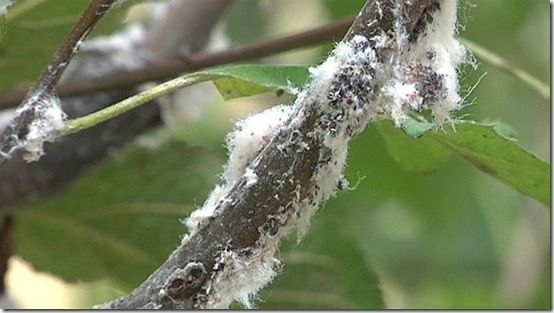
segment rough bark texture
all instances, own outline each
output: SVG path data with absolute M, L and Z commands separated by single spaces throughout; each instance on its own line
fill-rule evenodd
M 272 274 L 258 272 L 271 270 L 274 252 L 277 248 L 279 238 L 292 228 L 306 223 L 317 207 L 330 196 L 341 182 L 341 175 L 349 139 L 365 127 L 371 104 L 379 93 L 380 86 L 358 77 L 358 70 L 366 72 L 365 77 L 375 76 L 374 69 L 368 62 L 367 67 L 346 63 L 338 72 L 334 73 L 330 82 L 317 82 L 315 75 L 312 82 L 299 96 L 291 113 L 283 126 L 259 153 L 248 166 L 249 175 L 244 175 L 229 184 L 222 197 L 216 198 L 213 215 L 202 221 L 169 257 L 167 261 L 130 294 L 103 305 L 99 308 L 125 309 L 154 308 L 158 309 L 191 308 L 216 308 L 228 306 L 233 299 L 246 298 L 271 279 Z M 425 12 L 434 1 L 422 0 L 413 1 L 408 5 L 400 4 L 401 12 L 396 11 L 400 2 L 389 0 L 380 1 L 368 0 L 343 41 L 356 53 L 372 50 L 377 60 L 364 60 L 385 63 L 391 57 L 390 51 L 370 40 L 377 36 L 394 41 L 396 21 L 400 21 L 406 32 L 411 35 L 425 16 Z M 360 40 L 358 34 L 368 39 Z M 331 145 L 340 147 L 334 150 Z
M 106 157 L 110 152 L 129 142 L 145 130 L 160 124 L 160 114 L 158 106 L 152 103 L 93 128 L 58 140 L 45 145 L 45 155 L 38 162 L 28 163 L 21 159 L 21 154 L 17 153 L 0 168 L 0 211 L 5 213 L 28 201 L 38 199 L 52 194 L 63 188 L 84 171 Z M 121 63 L 121 52 L 117 44 L 111 46 L 107 44 L 100 49 L 85 46 L 83 51 L 70 65 L 61 81 L 67 81 L 99 77 L 112 71 L 127 70 L 157 61 L 149 57 L 150 53 L 139 44 L 133 48 L 135 52 L 128 52 L 127 59 L 133 59 L 132 67 Z M 134 87 L 119 90 L 63 99 L 62 106 L 68 117 L 72 118 L 85 115 L 101 109 L 135 94 L 138 90 Z M 191 14 L 190 9 L 198 10 L 198 14 L 204 16 L 210 15 L 209 22 L 202 23 L 202 29 L 196 27 L 196 34 L 181 38 L 180 46 L 186 46 L 189 41 L 193 43 L 195 51 L 205 43 L 218 18 L 224 13 L 224 8 L 217 9 L 220 5 L 221 0 L 195 0 L 185 2 L 194 7 L 180 6 L 179 10 L 184 10 Z M 189 21 L 179 19 L 179 24 L 185 28 Z M 179 4 L 182 0 L 172 0 L 171 5 Z M 168 19 L 162 17 L 160 23 L 167 23 Z M 143 40 L 147 42 L 151 39 L 147 35 Z M 162 43 L 164 37 L 155 39 Z M 168 55 L 179 51 L 167 51 Z M 199 7 L 198 3 L 207 4 Z M 173 43 L 178 39 L 172 37 Z M 173 9 L 172 14 L 178 14 Z

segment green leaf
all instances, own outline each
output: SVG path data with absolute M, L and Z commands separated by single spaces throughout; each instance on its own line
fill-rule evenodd
M 389 121 L 377 123 L 376 127 L 379 132 L 384 138 L 387 151 L 395 161 L 399 163 L 408 170 L 415 173 L 424 174 L 431 173 L 447 160 L 450 155 L 449 151 L 429 138 L 417 138 L 417 136 L 410 137 L 397 128 Z M 411 130 L 414 135 L 421 131 L 417 128 L 419 130 Z
M 469 121 L 462 121 L 454 124 L 454 129 L 446 127 L 442 130 L 435 131 L 428 133 L 431 137 L 456 154 L 472 164 L 482 171 L 498 179 L 518 191 L 539 201 L 548 206 L 550 202 L 550 165 L 523 149 L 513 138 L 505 136 L 497 131 L 499 125 L 491 124 L 481 124 Z
M 387 151 L 408 170 L 420 173 L 430 173 L 449 157 L 446 149 L 463 158 L 482 170 L 522 193 L 540 201 L 545 204 L 549 203 L 549 189 L 550 191 L 548 164 L 526 151 L 513 140 L 514 132 L 509 126 L 497 123 L 488 125 L 465 121 L 455 123 L 456 130 L 444 128 L 440 131 L 431 131 L 435 126 L 415 115 L 403 122 L 402 129 L 406 134 L 419 140 L 409 139 L 388 126 L 380 126 L 379 130 L 386 140 Z M 207 73 L 221 75 L 221 79 L 216 79 L 216 84 L 223 95 L 229 98 L 251 95 L 277 89 L 290 90 L 291 84 L 295 88 L 304 85 L 308 78 L 307 68 L 303 66 L 275 66 L 243 65 L 204 71 Z
M 299 89 L 307 83 L 308 77 L 308 70 L 306 66 L 284 65 L 239 65 L 235 66 L 221 67 L 200 72 L 212 75 L 222 76 L 213 80 L 220 93 L 226 100 L 240 97 L 244 97 L 275 90 L 281 90 L 290 93 L 294 93 L 295 89 Z
M 438 130 L 431 130 L 432 124 L 409 117 L 401 128 L 412 137 L 424 139 L 432 146 L 431 141 L 449 150 L 475 166 L 480 170 L 492 176 L 522 193 L 539 201 L 548 206 L 550 199 L 550 185 L 549 164 L 541 160 L 521 147 L 515 139 L 515 131 L 507 125 L 500 123 L 483 124 L 470 121 L 458 121 L 450 126 L 446 126 Z M 400 159 L 398 152 L 402 143 L 398 142 L 398 147 L 394 151 L 395 159 Z M 405 152 L 403 161 L 410 156 L 410 152 Z
M 294 238 L 289 239 L 281 250 L 281 257 L 284 264 L 283 272 L 260 294 L 260 308 L 265 309 L 277 308 L 306 309 L 368 309 L 384 307 L 378 277 L 373 267 L 365 257 L 359 239 L 343 217 L 344 211 L 335 209 L 323 209 L 315 219 L 306 238 L 296 247 Z
M 119 286 L 128 290 L 135 287 L 163 262 L 177 245 L 186 228 L 179 220 L 187 216 L 205 197 L 217 179 L 224 159 L 204 149 L 191 147 L 181 141 L 169 140 L 154 150 L 134 145 L 120 155 L 103 163 L 78 180 L 67 191 L 40 203 L 18 211 L 16 218 L 17 226 L 15 230 L 16 254 L 31 262 L 36 269 L 53 273 L 70 282 L 110 278 Z

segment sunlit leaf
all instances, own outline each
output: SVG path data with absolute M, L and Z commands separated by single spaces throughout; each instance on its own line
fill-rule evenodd
M 451 125 L 446 125 L 440 129 L 430 130 L 428 122 L 420 122 L 410 118 L 405 129 L 408 134 L 422 136 L 423 139 L 430 139 L 441 145 L 481 170 L 510 186 L 516 190 L 547 205 L 550 200 L 550 179 L 549 164 L 541 160 L 521 147 L 514 138 L 514 131 L 508 126 L 502 123 L 482 124 L 471 121 L 458 121 Z M 418 131 L 422 129 L 427 129 L 426 133 Z
M 215 85 L 225 99 L 229 99 L 249 96 L 275 90 L 280 90 L 284 92 L 293 93 L 306 84 L 308 77 L 308 71 L 306 66 L 266 65 L 237 65 L 239 66 L 222 67 L 203 71 L 204 73 L 215 74 L 222 77 L 214 80 Z

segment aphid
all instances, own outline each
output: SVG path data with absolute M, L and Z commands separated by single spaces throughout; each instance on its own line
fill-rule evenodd
M 430 50 L 426 51 L 426 58 L 429 60 L 433 60 L 436 56 L 436 52 L 433 50 Z
M 295 130 L 291 132 L 290 139 L 291 142 L 295 141 L 299 138 L 300 134 L 301 133 L 297 130 Z
M 332 159 L 333 153 L 332 149 L 328 148 L 324 148 L 320 157 L 320 159 L 318 162 L 318 164 L 325 164 L 329 163 Z M 317 185 L 316 187 L 318 187 Z
M 349 182 L 343 177 L 341 177 L 337 182 L 337 189 L 342 192 L 347 190 L 348 188 Z

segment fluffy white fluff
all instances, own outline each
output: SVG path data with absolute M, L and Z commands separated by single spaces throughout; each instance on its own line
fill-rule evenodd
M 184 221 L 189 231 L 189 235 L 184 237 L 184 241 L 197 231 L 199 227 L 204 224 L 207 220 L 217 214 L 216 209 L 221 201 L 225 201 L 225 196 L 236 180 L 245 174 L 247 178 L 247 187 L 257 182 L 257 177 L 255 173 L 246 168 L 273 136 L 277 130 L 281 128 L 288 118 L 291 111 L 291 106 L 280 105 L 268 109 L 258 114 L 253 115 L 237 122 L 235 130 L 227 136 L 227 145 L 229 156 L 229 160 L 225 168 L 223 176 L 224 184 L 216 186 L 201 208 L 192 212 L 190 216 Z
M 12 0 L 0 0 L 0 16 L 1 16 L 7 13 L 8 8 L 12 5 L 14 1 Z
M 254 254 L 247 257 L 239 256 L 234 252 L 228 251 L 224 252 L 219 258 L 219 262 L 216 266 L 224 266 L 223 270 L 216 275 L 208 287 L 207 292 L 210 296 L 204 306 L 205 308 L 216 309 L 225 309 L 229 307 L 233 301 L 238 300 L 248 308 L 253 308 L 253 296 L 264 286 L 275 277 L 276 273 L 275 269 L 277 264 L 281 264 L 273 256 L 277 247 L 274 239 L 261 249 L 254 250 Z
M 438 101 L 429 106 L 437 123 L 441 124 L 450 120 L 450 113 L 460 108 L 462 101 L 458 93 L 458 87 L 457 66 L 463 62 L 466 56 L 466 50 L 455 37 L 456 33 L 456 24 L 457 0 L 446 0 L 440 2 L 440 10 L 433 14 L 433 23 L 428 24 L 425 31 L 415 43 L 409 43 L 403 27 L 397 27 L 396 32 L 398 56 L 392 66 L 394 76 L 385 83 L 384 92 L 388 99 L 389 105 L 385 110 L 398 127 L 401 124 L 409 109 L 419 109 L 423 102 L 422 98 L 413 87 L 418 78 L 413 76 L 410 69 L 417 65 L 428 67 L 436 73 L 444 76 L 444 87 L 445 95 Z
M 229 151 L 229 160 L 224 173 L 224 178 L 227 183 L 233 183 L 245 173 L 246 168 L 273 136 L 277 130 L 279 130 L 289 117 L 292 106 L 280 105 L 268 109 L 258 114 L 253 115 L 236 123 L 236 127 L 234 131 L 227 136 L 227 147 Z
M 186 222 L 194 233 L 206 219 L 216 215 L 215 209 L 238 179 L 244 176 L 247 188 L 260 182 L 254 170 L 256 164 L 251 163 L 282 127 L 292 130 L 297 129 L 305 120 L 307 114 L 318 116 L 320 122 L 309 134 L 309 138 L 317 138 L 321 144 L 318 163 L 311 178 L 312 188 L 304 199 L 290 200 L 290 209 L 295 213 L 284 217 L 267 217 L 282 223 L 274 233 L 260 230 L 261 236 L 256 245 L 248 255 L 240 255 L 234 251 L 223 251 L 214 269 L 215 275 L 208 280 L 207 300 L 201 305 L 206 308 L 226 308 L 234 300 L 239 300 L 249 306 L 253 295 L 273 278 L 278 262 L 273 258 L 280 238 L 292 229 L 296 229 L 301 237 L 308 228 L 311 217 L 321 204 L 334 195 L 339 185 L 345 187 L 344 179 L 342 175 L 347 159 L 348 143 L 352 136 L 363 130 L 370 121 L 382 118 L 392 119 L 397 125 L 401 124 L 409 110 L 431 109 L 438 124 L 448 120 L 451 112 L 459 107 L 461 100 L 457 93 L 457 78 L 456 67 L 464 58 L 464 50 L 455 39 L 456 0 L 443 0 L 440 9 L 433 15 L 434 21 L 415 42 L 408 42 L 408 35 L 401 27 L 397 27 L 394 43 L 382 33 L 370 39 L 360 35 L 338 45 L 331 56 L 322 65 L 310 69 L 311 82 L 299 95 L 293 107 L 279 106 L 265 111 L 237 123 L 237 129 L 228 136 L 229 160 L 224 173 L 225 184 L 216 187 L 202 208 L 194 212 Z M 311 148 L 309 144 L 301 139 L 295 139 L 294 146 L 301 150 Z M 283 179 L 290 179 L 290 173 L 283 173 Z M 389 59 L 380 58 L 384 50 Z M 398 0 L 399 7 L 404 2 Z
M 64 122 L 66 118 L 66 114 L 62 110 L 59 98 L 51 96 L 41 96 L 37 95 L 29 98 L 27 102 L 15 112 L 17 116 L 30 109 L 30 105 L 34 107 L 34 118 L 28 127 L 28 134 L 17 143 L 17 147 L 24 149 L 23 158 L 29 162 L 38 160 L 44 154 L 43 147 L 44 143 L 55 139 L 58 132 L 64 128 Z

